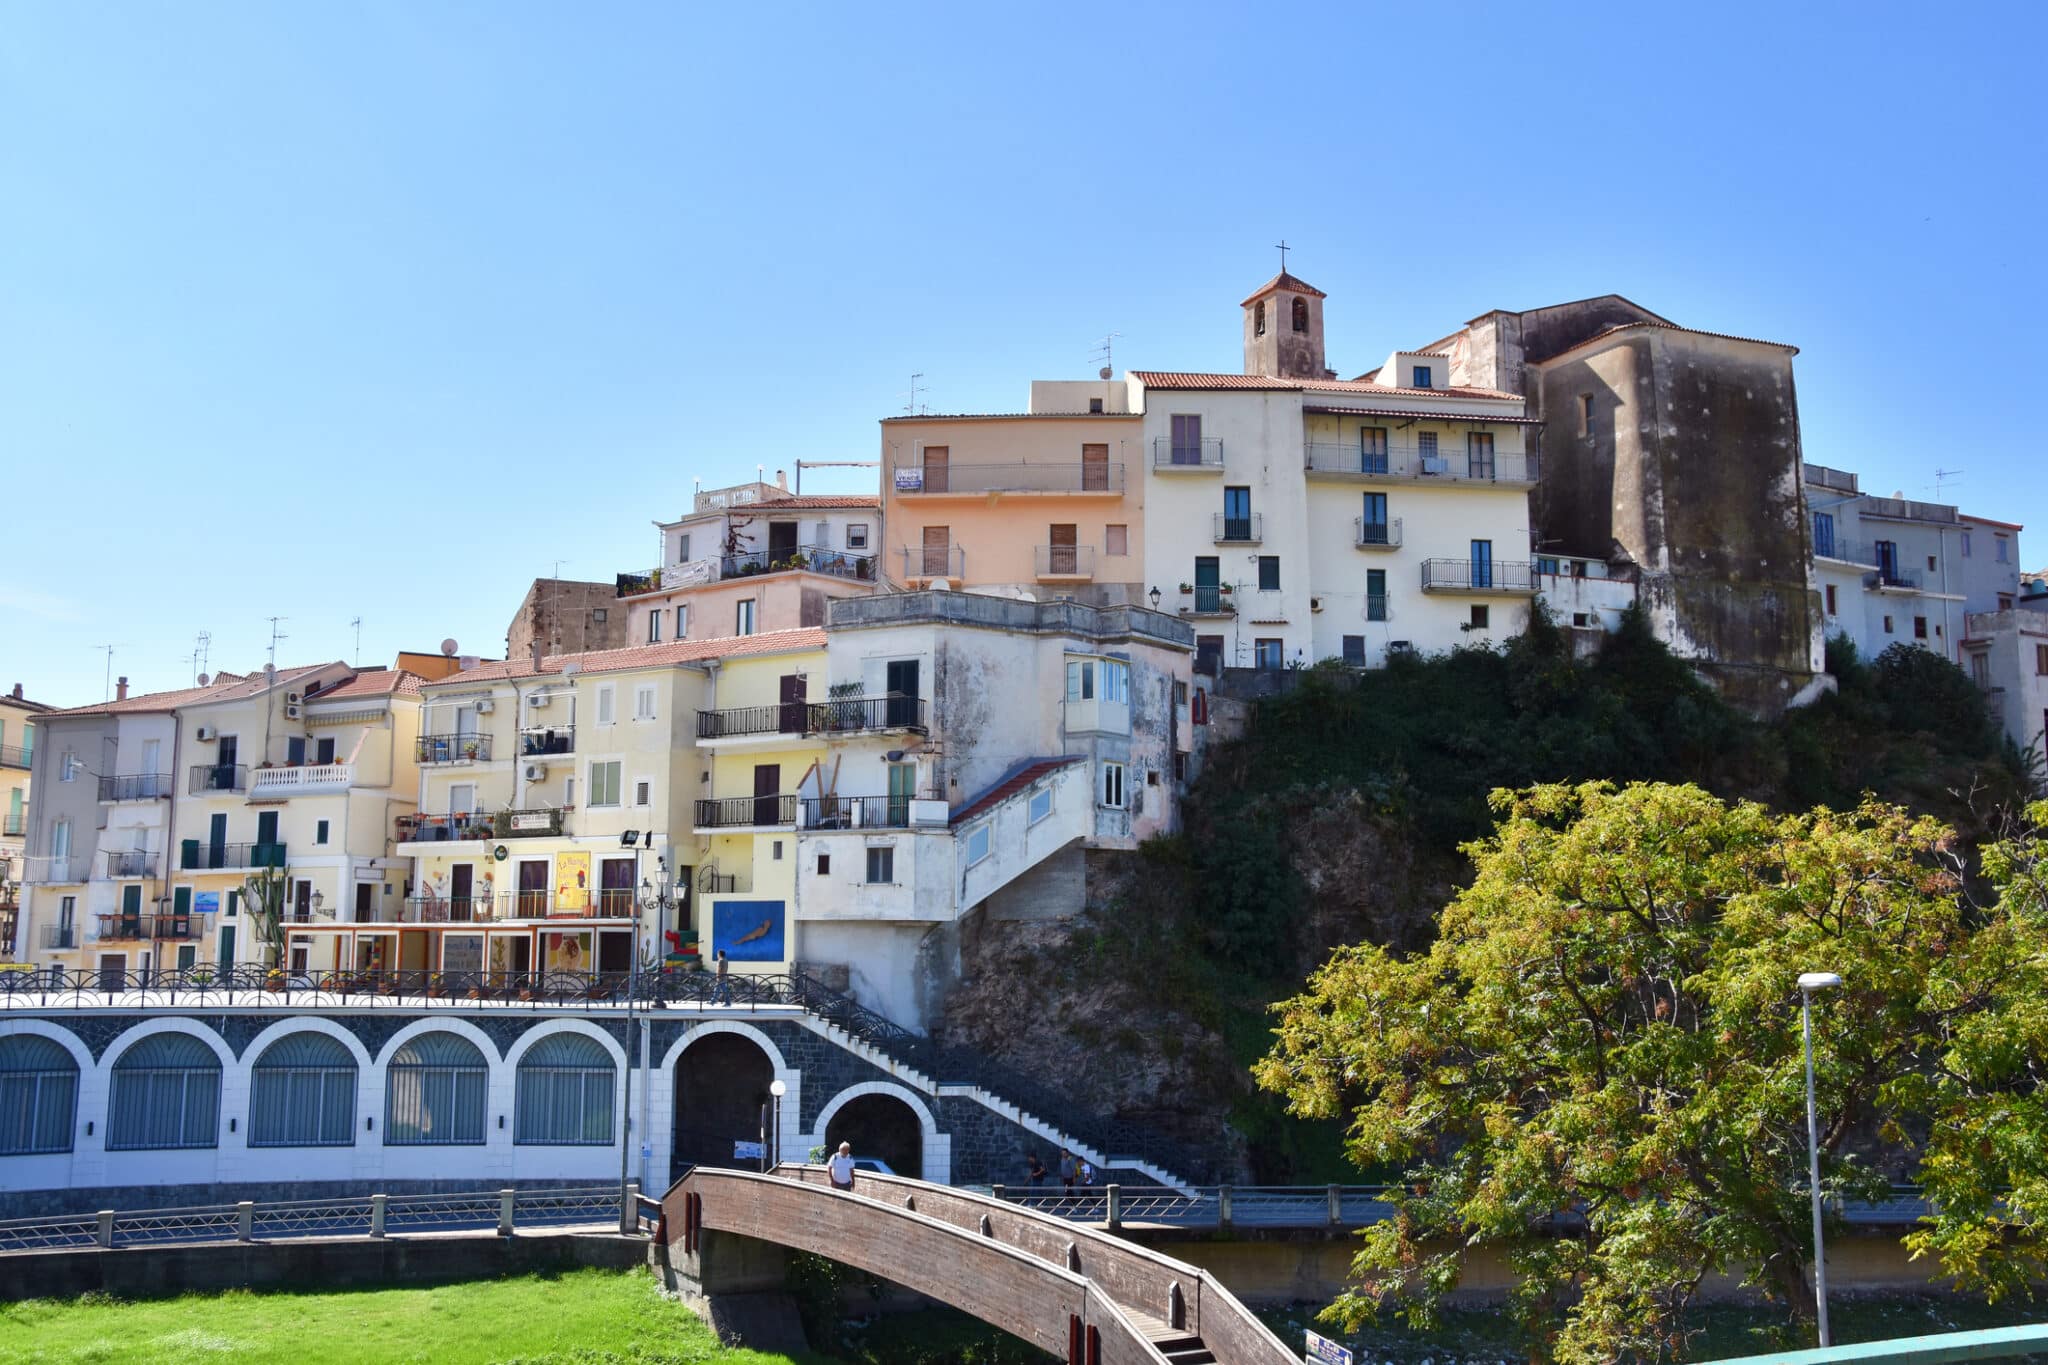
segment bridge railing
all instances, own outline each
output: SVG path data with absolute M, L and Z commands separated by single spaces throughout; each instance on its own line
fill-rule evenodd
M 1058 1186 L 994 1186 L 994 1198 L 1063 1220 L 1088 1223 L 1153 1225 L 1195 1229 L 1353 1227 L 1379 1222 L 1394 1212 L 1384 1185 L 1282 1187 L 1217 1185 L 1179 1188 L 1098 1185 L 1067 1190 Z

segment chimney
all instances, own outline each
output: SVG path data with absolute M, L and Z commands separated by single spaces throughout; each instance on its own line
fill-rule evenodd
M 531 662 L 533 671 L 537 673 L 541 671 L 543 656 L 543 647 L 541 641 L 536 638 L 531 644 Z
M 128 678 L 124 675 L 117 679 L 115 700 L 124 701 L 128 698 L 129 684 Z
M 788 488 L 786 473 L 784 470 L 778 469 L 776 472 L 776 484 L 779 489 L 786 492 Z
M 23 699 L 23 685 L 18 682 L 12 686 L 11 698 L 18 701 Z

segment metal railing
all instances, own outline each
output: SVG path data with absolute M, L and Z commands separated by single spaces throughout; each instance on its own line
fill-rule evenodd
M 98 915 L 98 940 L 172 940 L 195 941 L 204 937 L 206 927 L 204 915 L 199 913 L 173 914 L 139 914 L 112 913 Z
M 1205 586 L 1197 585 L 1180 608 L 1185 613 L 1200 615 L 1235 615 L 1237 610 L 1234 593 L 1220 586 Z
M 484 923 L 520 919 L 630 919 L 634 913 L 635 891 L 619 888 L 602 888 L 563 895 L 547 890 L 510 891 L 463 896 L 426 894 L 407 897 L 396 908 L 375 910 L 370 918 L 357 920 L 361 923 Z
M 943 577 L 957 579 L 964 576 L 964 550 L 959 546 L 943 547 L 902 547 L 903 575 L 904 579 Z
M 1397 549 L 1402 546 L 1402 521 L 1399 517 L 1389 520 L 1369 521 L 1362 517 L 1354 519 L 1354 543 L 1357 548 L 1370 550 Z
M 19 813 L 10 811 L 0 818 L 0 832 L 8 836 L 20 836 L 25 833 L 27 818 L 25 811 Z
M 1425 560 L 1422 565 L 1422 586 L 1424 590 L 1484 592 L 1528 593 L 1534 590 L 1532 566 L 1529 562 L 1507 561 L 1478 561 L 1445 558 Z
M 1124 466 L 1120 463 L 1085 462 L 1019 463 L 951 464 L 940 466 L 901 466 L 891 474 L 918 473 L 918 487 L 896 487 L 899 496 L 1001 492 L 1116 493 L 1124 490 Z
M 699 828 L 722 828 L 768 826 L 790 826 L 795 824 L 797 797 L 793 794 L 716 799 L 698 799 L 695 804 L 695 826 Z
M 446 734 L 420 735 L 416 742 L 416 762 L 423 764 L 436 764 L 463 761 L 489 761 L 492 757 L 492 736 L 487 733 L 456 733 Z
M 57 951 L 75 950 L 79 945 L 78 934 L 75 926 L 42 926 L 39 942 L 42 950 Z
M 1881 565 L 1875 573 L 1866 575 L 1865 586 L 1888 588 L 1920 589 L 1924 581 L 1922 571 L 1915 569 L 1904 569 L 1894 565 Z
M 1859 565 L 1876 566 L 1880 563 L 1870 542 L 1854 540 L 1838 535 L 1826 537 L 1814 537 L 1814 553 L 1817 558 L 1826 558 Z
M 27 769 L 32 767 L 33 750 L 27 747 L 4 745 L 0 745 L 0 767 L 9 767 Z
M 1094 547 L 1090 545 L 1039 545 L 1034 548 L 1034 573 L 1037 578 L 1092 578 L 1094 571 Z
M 572 723 L 554 726 L 536 726 L 523 729 L 520 733 L 520 753 L 522 757 L 566 755 L 574 751 L 575 727 Z
M 103 802 L 111 802 L 167 798 L 172 795 L 172 783 L 169 773 L 148 773 L 116 776 L 103 776 L 98 779 L 98 799 Z
M 771 734 L 814 735 L 907 729 L 922 732 L 925 728 L 925 702 L 919 697 L 891 695 L 879 697 L 843 698 L 820 702 L 788 702 L 771 705 L 698 712 L 698 737 L 706 740 Z
M 1189 1229 L 1229 1230 L 1234 1228 L 1287 1229 L 1366 1226 L 1389 1218 L 1395 1210 L 1386 1197 L 1386 1187 L 1369 1185 L 1285 1187 L 1211 1185 L 1180 1188 L 1096 1185 L 1067 1189 L 1050 1182 L 1035 1186 L 997 1185 L 992 1197 L 1050 1216 L 1083 1223 L 1138 1224 Z
M 860 581 L 873 581 L 875 577 L 875 557 L 827 547 L 799 546 L 781 550 L 761 549 L 728 554 L 720 556 L 720 574 L 722 579 L 752 576 L 766 573 L 802 570 Z
M 396 839 L 400 842 L 442 842 L 492 838 L 494 831 L 494 816 L 485 812 L 463 812 L 442 815 L 402 814 L 396 817 L 395 828 Z
M 157 856 L 154 852 L 143 850 L 106 850 L 105 854 L 106 860 L 106 875 L 110 878 L 141 878 L 156 876 Z
M 1383 450 L 1366 450 L 1355 444 L 1308 442 L 1305 453 L 1305 468 L 1310 473 L 1455 483 L 1526 484 L 1538 481 L 1538 459 L 1532 454 L 1492 450 L 1483 454 L 1456 443 L 1446 443 L 1436 450 L 1426 446 L 1396 446 Z
M 1223 443 L 1221 438 L 1202 438 L 1197 441 L 1178 441 L 1170 437 L 1154 438 L 1152 450 L 1152 461 L 1154 469 L 1177 469 L 1219 471 L 1223 465 Z
M 1235 543 L 1262 543 L 1262 514 L 1254 513 L 1236 517 L 1219 513 L 1213 516 L 1213 541 L 1220 544 Z
M 804 828 L 815 830 L 870 828 L 909 828 L 918 823 L 913 817 L 914 802 L 909 796 L 835 796 L 820 798 L 803 798 Z M 946 821 L 940 819 L 930 822 L 942 826 Z
M 190 795 L 202 795 L 210 792 L 223 793 L 242 793 L 247 789 L 248 765 L 235 763 L 195 765 L 190 769 L 188 791 Z
M 275 842 L 212 844 L 197 840 L 188 840 L 181 843 L 179 868 L 186 871 L 256 868 L 282 868 L 287 866 L 287 845 Z

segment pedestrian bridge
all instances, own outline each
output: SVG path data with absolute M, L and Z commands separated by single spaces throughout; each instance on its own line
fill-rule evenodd
M 783 1290 L 786 1251 L 797 1250 L 823 1256 L 958 1308 L 1074 1365 L 1202 1365 L 1279 1365 L 1299 1359 L 1206 1271 L 1048 1213 L 926 1182 L 858 1173 L 852 1193 L 832 1189 L 823 1168 L 784 1164 L 765 1174 L 696 1167 L 675 1184 L 661 1203 L 671 1282 L 695 1308 L 711 1317 L 720 1298 Z

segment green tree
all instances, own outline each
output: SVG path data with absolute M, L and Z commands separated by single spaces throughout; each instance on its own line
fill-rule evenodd
M 1803 1067 L 1795 978 L 1804 969 L 1841 972 L 1847 986 L 1815 998 L 1824 1193 L 1840 1200 L 1880 1197 L 1893 1177 L 1922 1179 L 1937 1210 L 1912 1239 L 1964 1285 L 1997 1295 L 2021 1288 L 2044 1267 L 2040 1209 L 2048 1208 L 2048 1119 L 2036 1079 L 2048 1055 L 2048 936 L 2033 832 L 1993 849 L 1984 866 L 2000 895 L 1983 908 L 1968 904 L 1947 828 L 1873 801 L 1854 811 L 1777 815 L 1753 803 L 1726 804 L 1694 786 L 1587 784 L 1495 793 L 1496 832 L 1468 846 L 1477 876 L 1445 909 L 1435 945 L 1406 960 L 1370 945 L 1341 949 L 1280 1012 L 1276 1043 L 1255 1074 L 1303 1117 L 1346 1116 L 1352 1160 L 1404 1171 L 1393 1218 L 1367 1231 L 1353 1267 L 1360 1284 L 1329 1311 L 1352 1325 L 1389 1306 L 1426 1328 L 1474 1249 L 1497 1252 L 1519 1279 L 1511 1304 L 1537 1355 L 1571 1363 L 1672 1355 L 1678 1317 L 1707 1275 L 1739 1275 L 1804 1319 L 1812 1313 Z
M 254 936 L 264 949 L 266 965 L 276 965 L 284 959 L 284 919 L 292 878 L 290 868 L 268 867 L 252 871 L 245 879 L 242 890 L 242 903 Z

